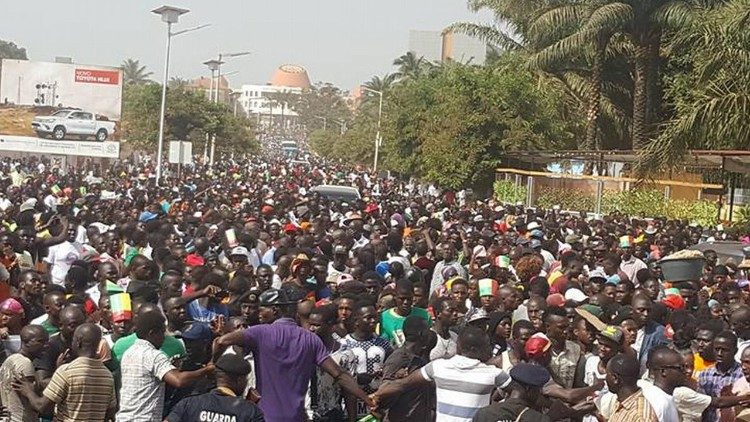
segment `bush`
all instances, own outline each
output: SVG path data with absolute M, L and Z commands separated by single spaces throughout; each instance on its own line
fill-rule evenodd
M 559 205 L 563 210 L 582 211 L 593 211 L 596 206 L 596 199 L 594 195 L 579 189 L 568 189 L 542 188 L 539 193 L 536 203 L 537 206 L 548 209 Z
M 500 180 L 494 181 L 493 189 L 496 200 L 503 202 L 515 204 L 519 202 L 525 202 L 527 195 L 527 189 L 524 185 L 517 186 L 513 181 Z
M 705 226 L 717 224 L 717 209 L 714 203 L 703 200 L 694 200 L 664 199 L 663 193 L 657 190 L 630 190 L 628 191 L 604 191 L 602 198 L 602 213 L 606 214 L 616 211 L 632 216 L 643 217 L 662 217 L 678 220 L 685 220 Z M 596 205 L 596 197 L 587 192 L 575 189 L 542 188 L 539 194 L 536 205 L 543 208 L 551 208 L 557 204 L 565 210 L 594 212 Z

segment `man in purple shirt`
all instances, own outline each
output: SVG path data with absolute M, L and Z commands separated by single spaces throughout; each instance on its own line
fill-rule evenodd
M 333 377 L 346 392 L 364 401 L 369 407 L 373 407 L 371 400 L 365 392 L 359 388 L 355 380 L 332 359 L 322 341 L 318 336 L 298 326 L 295 319 L 298 296 L 293 289 L 282 287 L 282 289 L 270 289 L 260 295 L 260 320 L 266 323 L 224 335 L 214 342 L 214 356 L 218 357 L 227 346 L 240 345 L 252 350 L 255 361 L 257 388 L 261 395 L 260 406 L 267 422 L 305 420 L 304 401 L 311 377 L 317 365 Z

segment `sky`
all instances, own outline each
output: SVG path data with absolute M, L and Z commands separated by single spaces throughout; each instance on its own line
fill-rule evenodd
M 376 75 L 394 71 L 391 61 L 408 50 L 409 30 L 440 30 L 455 21 L 491 22 L 491 16 L 486 13 L 477 14 L 469 11 L 464 0 L 175 0 L 167 5 L 191 9 L 174 28 L 175 32 L 202 24 L 212 24 L 207 28 L 173 37 L 169 75 L 189 79 L 211 74 L 203 63 L 221 53 L 251 51 L 252 55 L 231 59 L 222 68 L 222 72 L 238 72 L 228 77 L 233 88 L 245 83 L 265 84 L 276 68 L 283 63 L 299 64 L 307 69 L 312 81 L 331 82 L 347 91 Z M 30 60 L 53 61 L 56 56 L 73 57 L 74 63 L 118 66 L 126 58 L 137 59 L 154 73 L 153 79 L 162 80 L 166 26 L 151 10 L 166 3 L 149 0 L 24 0 L 3 5 L 0 29 L 0 38 L 27 48 Z

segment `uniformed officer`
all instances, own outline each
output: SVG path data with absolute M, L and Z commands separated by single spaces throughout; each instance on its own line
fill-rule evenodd
M 474 422 L 549 422 L 551 418 L 535 409 L 543 386 L 550 380 L 550 374 L 543 366 L 526 363 L 519 363 L 510 370 L 511 384 L 504 390 L 509 391 L 508 396 L 504 401 L 492 404 L 479 410 L 473 418 Z
M 240 356 L 235 354 L 224 354 L 215 362 L 216 389 L 204 394 L 187 397 L 179 402 L 165 420 L 172 422 L 259 422 L 264 420 L 261 410 L 254 404 L 242 397 L 247 385 L 247 377 L 251 370 L 250 364 Z

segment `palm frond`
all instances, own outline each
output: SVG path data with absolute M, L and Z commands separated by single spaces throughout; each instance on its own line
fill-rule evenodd
M 674 0 L 660 6 L 650 14 L 651 20 L 655 26 L 659 26 L 663 28 L 681 28 L 690 23 L 693 17 L 693 9 L 688 2 L 676 0 Z
M 608 3 L 598 8 L 592 12 L 590 17 L 584 26 L 585 29 L 609 30 L 615 32 L 626 28 L 633 20 L 635 13 L 632 6 L 626 3 L 615 2 L 613 3 Z
M 450 32 L 461 33 L 478 39 L 488 44 L 509 50 L 524 50 L 523 41 L 516 41 L 511 35 L 506 33 L 498 27 L 483 25 L 467 22 L 460 22 L 449 25 L 442 33 Z

